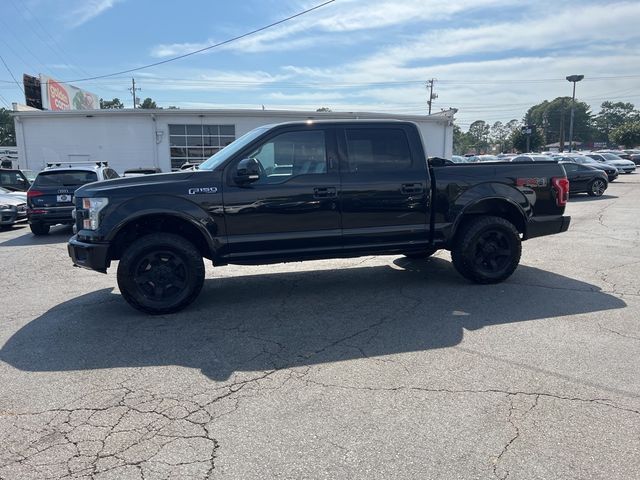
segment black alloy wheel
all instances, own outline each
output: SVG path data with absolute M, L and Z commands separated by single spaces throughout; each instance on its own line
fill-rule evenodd
M 168 250 L 160 250 L 156 251 L 152 251 L 138 259 L 138 261 L 134 269 L 134 280 L 140 290 L 144 292 L 145 296 L 158 302 L 169 300 L 180 294 L 185 287 L 187 280 L 186 262 L 179 256 L 173 252 Z
M 136 309 L 152 314 L 165 314 L 179 311 L 195 300 L 204 284 L 204 267 L 202 255 L 192 243 L 180 236 L 167 233 L 159 233 L 139 238 L 125 251 L 119 263 L 117 275 L 118 285 L 125 300 Z
M 474 258 L 475 265 L 478 270 L 489 275 L 493 275 L 502 271 L 507 267 L 513 254 L 510 243 L 505 232 L 499 229 L 487 229 L 478 237 L 475 245 Z
M 607 188 L 607 183 L 602 179 L 597 178 L 593 180 L 589 186 L 588 194 L 591 196 L 598 197 L 602 196 Z
M 466 278 L 477 283 L 485 284 L 501 282 L 510 276 L 518 266 L 521 254 L 521 241 L 519 233 L 513 224 L 501 217 L 481 216 L 467 221 L 457 235 L 451 253 L 453 264 L 457 271 Z

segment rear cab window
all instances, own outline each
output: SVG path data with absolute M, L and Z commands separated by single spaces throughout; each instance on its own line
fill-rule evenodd
M 347 128 L 345 131 L 348 161 L 346 170 L 350 173 L 391 172 L 412 169 L 412 158 L 407 135 L 403 129 L 375 128 Z

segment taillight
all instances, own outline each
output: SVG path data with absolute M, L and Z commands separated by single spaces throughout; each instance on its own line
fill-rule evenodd
M 27 191 L 27 198 L 37 197 L 38 196 L 44 195 L 44 192 L 36 190 L 31 190 L 31 189 Z
M 568 200 L 570 184 L 568 179 L 565 177 L 554 177 L 550 180 L 552 181 L 552 185 L 555 191 L 556 197 L 556 202 L 557 206 L 562 207 L 566 206 Z

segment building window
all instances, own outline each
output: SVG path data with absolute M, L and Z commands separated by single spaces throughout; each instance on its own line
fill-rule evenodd
M 212 155 L 216 153 L 224 147 L 235 140 L 235 125 L 179 125 L 169 124 L 170 144 L 170 150 L 171 166 L 172 170 L 178 170 L 184 163 L 201 163 Z

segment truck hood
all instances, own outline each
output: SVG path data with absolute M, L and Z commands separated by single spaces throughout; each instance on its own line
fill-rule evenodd
M 76 197 L 95 197 L 128 194 L 133 190 L 142 193 L 151 193 L 174 192 L 177 186 L 182 183 L 187 183 L 196 172 L 192 171 L 185 172 L 165 173 L 131 177 L 125 177 L 86 184 L 75 192 Z

